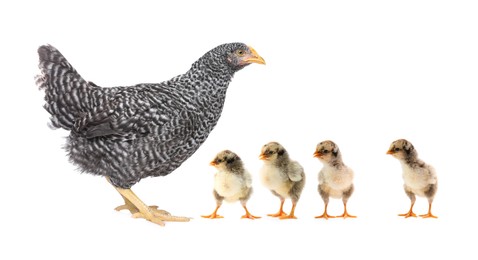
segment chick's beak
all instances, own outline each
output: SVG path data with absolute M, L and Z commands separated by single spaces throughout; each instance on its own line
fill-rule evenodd
M 210 165 L 213 166 L 217 166 L 217 164 L 215 160 L 214 160 L 210 162 Z
M 317 150 L 315 153 L 314 151 L 313 157 L 318 158 L 320 158 L 322 155 L 322 153 L 318 152 Z
M 255 49 L 249 46 L 248 47 L 250 51 L 250 54 L 248 54 L 244 57 L 243 61 L 247 63 L 251 63 L 266 64 L 264 59 L 255 51 Z
M 390 155 L 394 154 L 394 151 L 393 150 L 389 150 L 385 153 Z
M 266 160 L 267 159 L 266 155 L 262 154 L 259 156 L 260 161 L 261 160 Z

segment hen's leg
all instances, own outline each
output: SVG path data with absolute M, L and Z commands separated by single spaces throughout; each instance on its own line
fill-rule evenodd
M 158 210 L 156 206 L 148 206 L 137 197 L 131 189 L 124 189 L 116 187 L 114 188 L 118 191 L 125 201 L 125 204 L 116 208 L 116 210 L 128 209 L 131 213 L 133 217 L 138 218 L 143 218 L 154 223 L 164 226 L 164 221 L 178 221 L 185 222 L 190 220 L 190 218 L 173 216 L 167 212 L 162 210 Z
M 122 195 L 121 195 L 125 202 L 126 203 L 115 208 L 116 211 L 127 210 L 129 210 L 131 214 L 135 214 L 135 213 L 139 212 L 138 208 L 132 204 L 129 200 Z M 149 207 L 151 210 L 160 212 L 163 214 L 171 215 L 170 213 L 164 210 L 160 210 L 159 211 L 158 206 L 154 205 L 149 206 Z

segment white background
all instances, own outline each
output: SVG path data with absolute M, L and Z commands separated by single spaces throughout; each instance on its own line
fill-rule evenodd
M 120 2 L 78 1 L 77 5 L 62 1 L 17 1 L 13 4 L 0 3 L 1 49 L 0 104 L 2 140 L 0 227 L 0 259 L 176 259 L 188 257 L 206 259 L 291 259 L 355 258 L 390 259 L 434 257 L 476 259 L 476 214 L 477 156 L 476 91 L 478 80 L 478 9 L 475 1 L 327 1 L 260 2 L 259 1 L 175 1 L 167 4 L 138 1 L 131 5 Z M 267 62 L 266 66 L 254 64 L 237 73 L 230 86 L 222 118 L 206 142 L 191 159 L 169 176 L 143 180 L 132 188 L 145 202 L 194 219 L 188 223 L 169 223 L 163 228 L 141 219 L 132 219 L 127 212 L 117 212 L 112 209 L 122 203 L 120 196 L 103 178 L 79 173 L 68 161 L 62 146 L 67 132 L 47 128 L 48 114 L 42 109 L 43 93 L 36 88 L 33 77 L 38 71 L 37 46 L 50 43 L 61 51 L 84 78 L 102 86 L 130 85 L 147 82 L 161 82 L 186 71 L 195 60 L 218 44 L 241 41 L 254 47 Z M 279 201 L 262 186 L 258 177 L 260 147 L 270 141 L 279 141 L 306 170 L 307 182 L 296 211 L 297 220 L 281 221 L 264 216 L 278 210 Z M 329 138 L 341 147 L 345 163 L 354 169 L 356 190 L 349 202 L 349 212 L 359 218 L 320 220 L 312 218 L 323 212 L 323 203 L 317 192 L 317 174 L 322 165 L 312 156 L 316 143 Z M 404 137 L 414 144 L 421 158 L 437 169 L 439 188 L 432 210 L 438 219 L 403 219 L 396 215 L 407 211 L 410 203 L 402 189 L 401 169 L 397 160 L 385 154 L 391 142 Z M 222 149 L 229 149 L 239 154 L 253 175 L 255 192 L 249 202 L 249 211 L 264 218 L 255 221 L 238 219 L 244 213 L 239 203 L 224 205 L 218 212 L 226 217 L 221 220 L 202 219 L 199 215 L 211 213 L 215 205 L 211 192 L 214 169 L 207 164 Z M 331 199 L 329 214 L 342 214 L 342 201 Z M 415 209 L 416 214 L 426 214 L 427 200 L 418 197 Z

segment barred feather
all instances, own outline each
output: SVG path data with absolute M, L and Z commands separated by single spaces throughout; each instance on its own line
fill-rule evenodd
M 78 166 L 84 172 L 109 177 L 113 185 L 123 188 L 129 188 L 143 178 L 150 176 L 164 176 L 176 169 L 200 147 L 216 124 L 221 114 L 228 85 L 236 71 L 241 69 L 246 65 L 235 65 L 227 61 L 227 55 L 239 48 L 248 48 L 243 43 L 233 43 L 219 46 L 207 53 L 192 65 L 189 71 L 170 80 L 157 84 L 142 84 L 126 87 L 103 88 L 83 79 L 58 50 L 49 45 L 42 46 L 38 49 L 41 75 L 37 77 L 37 83 L 40 89 L 45 91 L 45 108 L 51 115 L 51 125 L 56 128 L 62 128 L 70 131 L 66 147 L 71 162 Z

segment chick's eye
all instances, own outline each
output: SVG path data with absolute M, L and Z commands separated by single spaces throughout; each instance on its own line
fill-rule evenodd
M 400 152 L 400 148 L 394 148 L 394 151 L 398 152 L 399 150 Z
M 326 154 L 330 152 L 328 150 L 324 150 L 323 149 L 322 153 Z
M 273 151 L 268 151 L 267 154 L 271 154 L 270 155 L 274 153 Z
M 216 160 L 217 163 L 220 163 L 224 160 L 219 159 Z

